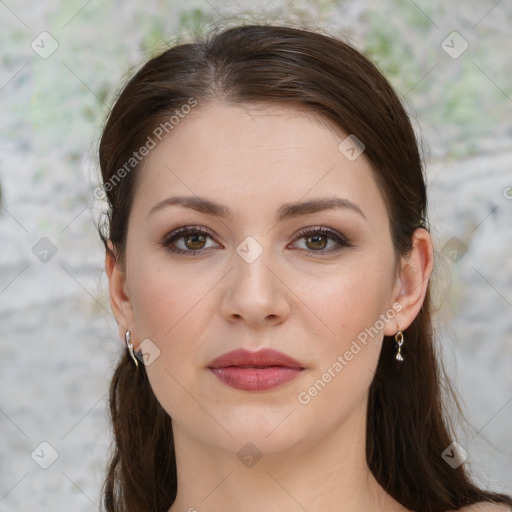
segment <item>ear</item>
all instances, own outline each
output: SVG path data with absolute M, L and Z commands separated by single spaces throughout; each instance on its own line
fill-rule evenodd
M 108 247 L 105 258 L 105 268 L 109 284 L 110 305 L 113 313 L 118 325 L 118 330 L 120 338 L 124 345 L 125 341 L 125 333 L 128 329 L 132 331 L 132 342 L 135 348 L 138 340 L 133 311 L 130 299 L 127 290 L 126 274 L 117 260 L 116 252 L 112 242 L 108 239 Z
M 413 246 L 409 255 L 401 260 L 401 264 L 394 291 L 394 303 L 399 303 L 402 308 L 395 316 L 395 324 L 389 322 L 384 330 L 384 334 L 388 336 L 394 336 L 398 330 L 404 330 L 409 327 L 421 309 L 427 290 L 433 267 L 433 245 L 429 232 L 425 229 L 419 228 L 412 234 Z

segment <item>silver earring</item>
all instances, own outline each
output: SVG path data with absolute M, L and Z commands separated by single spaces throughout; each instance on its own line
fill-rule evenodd
M 402 331 L 399 330 L 396 334 L 395 337 L 395 341 L 397 342 L 398 346 L 398 350 L 396 356 L 396 360 L 400 361 L 401 363 L 404 359 L 401 353 L 401 348 L 403 344 L 404 337 Z
M 138 367 L 138 363 L 137 359 L 134 354 L 134 348 L 132 343 L 131 342 L 131 333 L 128 329 L 125 334 L 125 337 L 126 345 L 129 351 L 131 356 L 134 361 L 136 366 Z

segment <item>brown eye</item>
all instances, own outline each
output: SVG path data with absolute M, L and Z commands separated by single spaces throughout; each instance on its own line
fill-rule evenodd
M 191 234 L 193 235 L 189 235 L 182 237 L 184 241 L 185 246 L 190 249 L 195 250 L 204 248 L 204 246 L 206 242 L 206 238 L 204 235 L 200 234 Z
M 307 243 L 313 249 L 320 250 L 324 249 L 327 245 L 328 241 L 328 237 L 325 235 L 322 235 L 317 234 L 306 237 Z
M 326 254 L 338 251 L 345 247 L 350 247 L 351 245 L 348 239 L 342 235 L 328 228 L 322 227 L 316 227 L 314 228 L 307 228 L 298 233 L 298 237 L 297 240 L 303 239 L 306 253 L 313 256 Z M 328 249 L 329 241 L 334 242 Z
M 205 230 L 193 227 L 182 227 L 172 232 L 166 236 L 162 242 L 162 244 L 169 252 L 174 253 L 192 255 L 199 255 L 206 249 L 214 247 L 219 244 L 207 246 L 208 239 L 213 239 L 212 235 L 205 231 Z

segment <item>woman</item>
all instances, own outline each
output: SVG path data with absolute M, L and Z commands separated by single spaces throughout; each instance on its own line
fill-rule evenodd
M 104 503 L 107 511 L 387 511 L 510 510 L 511 498 L 479 489 L 469 479 L 464 462 L 467 454 L 454 440 L 441 398 L 441 374 L 432 340 L 429 292 L 434 253 L 426 219 L 426 193 L 421 161 L 412 127 L 399 99 L 376 67 L 357 51 L 341 41 L 318 32 L 282 26 L 249 26 L 233 28 L 194 43 L 174 47 L 147 62 L 121 92 L 108 118 L 100 144 L 100 165 L 109 209 L 108 224 L 102 227 L 112 308 L 127 349 L 113 376 L 110 399 L 115 444 L 104 488 Z

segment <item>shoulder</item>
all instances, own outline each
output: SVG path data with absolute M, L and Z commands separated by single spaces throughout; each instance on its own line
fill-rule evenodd
M 488 502 L 482 502 L 467 506 L 457 510 L 457 512 L 511 512 L 512 508 L 508 505 L 504 504 L 496 504 Z

